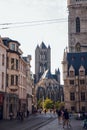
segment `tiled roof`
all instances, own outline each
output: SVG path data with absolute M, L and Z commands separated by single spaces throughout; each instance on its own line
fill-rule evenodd
M 4 45 L 8 46 L 9 44 L 9 42 L 16 42 L 19 46 L 20 44 L 18 41 L 10 39 L 11 38 L 6 37 L 4 38 L 2 38 L 2 40 L 4 44 Z
M 68 71 L 69 73 L 69 69 L 71 65 L 72 65 L 75 70 L 75 75 L 78 75 L 79 74 L 79 70 L 81 65 L 85 68 L 86 76 L 87 74 L 87 52 L 82 52 L 80 53 L 67 53 L 67 57 L 68 67 Z

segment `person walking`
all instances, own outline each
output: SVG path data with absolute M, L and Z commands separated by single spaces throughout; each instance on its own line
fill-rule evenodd
M 63 119 L 63 129 L 65 125 L 66 126 L 68 127 L 66 128 L 70 127 L 69 122 L 69 113 L 67 109 L 64 110 Z
M 58 118 L 59 125 L 61 122 L 61 113 L 62 115 L 61 110 L 59 110 L 57 109 L 56 111 Z

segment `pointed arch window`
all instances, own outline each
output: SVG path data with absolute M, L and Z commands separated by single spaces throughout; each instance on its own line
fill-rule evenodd
M 80 18 L 78 16 L 76 19 L 76 33 L 79 33 L 80 31 Z
M 76 51 L 79 52 L 81 51 L 81 48 L 80 43 L 77 43 L 76 46 Z

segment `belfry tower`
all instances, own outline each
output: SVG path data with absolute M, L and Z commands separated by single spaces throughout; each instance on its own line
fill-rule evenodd
M 69 13 L 68 18 L 68 40 L 69 52 L 87 52 L 87 0 L 67 0 L 67 4 Z

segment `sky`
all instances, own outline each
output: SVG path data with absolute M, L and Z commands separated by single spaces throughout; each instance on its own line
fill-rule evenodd
M 60 69 L 61 77 L 61 82 L 63 82 L 62 75 L 62 65 L 61 63 L 63 59 L 63 54 L 64 50 L 68 44 L 68 21 L 67 0 L 0 0 L 0 33 L 1 37 L 8 37 L 14 40 L 17 40 L 21 45 L 20 47 L 23 52 L 23 56 L 31 55 L 32 56 L 31 67 L 32 72 L 35 73 L 35 52 L 36 46 L 41 44 L 42 42 L 43 41 L 48 48 L 48 45 L 50 45 L 51 49 L 51 71 L 54 75 L 55 71 L 55 69 Z

